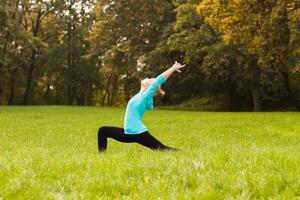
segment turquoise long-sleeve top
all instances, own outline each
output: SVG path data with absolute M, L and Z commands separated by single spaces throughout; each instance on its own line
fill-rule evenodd
M 147 131 L 147 130 L 146 126 L 142 123 L 142 118 L 146 110 L 153 110 L 153 97 L 155 93 L 161 84 L 163 84 L 166 80 L 163 75 L 159 75 L 152 83 L 148 88 L 146 91 L 141 91 L 132 97 L 128 102 L 124 119 L 124 130 L 125 134 L 138 134 Z

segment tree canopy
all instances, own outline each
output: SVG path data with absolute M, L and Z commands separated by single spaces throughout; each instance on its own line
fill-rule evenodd
M 195 97 L 215 97 L 225 105 L 224 110 L 245 110 L 300 109 L 300 0 L 269 0 L 265 1 L 243 0 L 155 0 L 151 1 L 105 0 L 2 0 L 0 4 L 0 105 L 26 105 L 49 104 L 118 106 L 125 105 L 129 98 L 139 91 L 140 80 L 146 77 L 154 77 L 177 61 L 188 65 L 180 75 L 172 77 L 164 86 L 167 92 L 164 98 L 159 99 L 160 105 L 172 105 L 181 103 Z

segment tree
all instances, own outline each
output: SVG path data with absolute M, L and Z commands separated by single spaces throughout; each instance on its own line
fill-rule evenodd
M 134 72 L 143 64 L 143 55 L 153 49 L 158 41 L 162 26 L 170 22 L 171 17 L 168 10 L 172 9 L 172 4 L 168 1 L 158 1 L 154 2 L 142 1 L 127 1 L 123 0 L 119 1 L 103 0 L 98 3 L 96 8 L 97 20 L 93 27 L 93 31 L 90 36 L 89 40 L 92 46 L 90 53 L 91 57 L 99 58 L 99 62 L 102 67 L 107 69 L 102 70 L 103 75 L 107 77 L 102 101 L 102 105 L 107 104 L 105 105 L 111 106 L 114 102 L 115 96 L 118 92 L 120 82 L 122 82 L 126 88 L 132 79 L 132 74 L 138 75 Z M 139 78 L 136 76 L 135 80 Z
M 2 45 L 1 44 L 1 49 L 0 70 L 2 74 L 0 78 L 0 91 L 1 101 L 3 101 L 4 91 L 5 88 L 2 87 L 3 83 L 7 77 L 8 86 L 9 90 L 8 95 L 9 96 L 7 101 L 9 105 L 14 103 L 15 90 L 16 78 L 21 65 L 24 63 L 24 58 L 22 57 L 23 51 L 23 45 L 25 44 L 29 37 L 22 28 L 21 23 L 23 19 L 24 7 L 21 6 L 21 0 L 14 1 L 4 1 L 1 7 L 3 16 L 0 40 Z
M 24 0 L 25 14 L 25 20 L 24 26 L 25 30 L 30 31 L 32 36 L 31 49 L 31 53 L 29 63 L 27 76 L 25 90 L 23 100 L 23 105 L 27 105 L 29 100 L 31 88 L 32 87 L 33 75 L 34 71 L 36 68 L 36 64 L 37 60 L 41 55 L 41 54 L 47 47 L 47 45 L 39 35 L 43 25 L 44 20 L 49 14 L 55 10 L 58 4 L 53 1 L 46 1 L 40 0 L 36 1 Z
M 288 26 L 289 21 L 287 15 L 288 15 L 287 8 L 288 1 L 281 0 L 275 1 L 254 1 L 250 0 L 244 1 L 219 1 L 203 0 L 198 7 L 198 13 L 205 18 L 206 22 L 214 27 L 221 32 L 224 41 L 229 44 L 239 44 L 245 46 L 250 54 L 252 54 L 252 91 L 254 111 L 259 111 L 261 108 L 261 95 L 260 91 L 261 83 L 261 74 L 275 67 L 279 70 L 286 62 L 287 55 L 289 55 L 288 49 L 290 33 Z

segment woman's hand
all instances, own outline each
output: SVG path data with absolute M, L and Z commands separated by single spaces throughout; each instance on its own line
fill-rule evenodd
M 181 65 L 179 62 L 178 64 L 176 60 L 175 63 L 172 67 L 174 69 L 180 73 L 181 73 L 181 70 L 179 70 L 185 66 L 186 65 Z
M 163 75 L 166 80 L 170 77 L 173 72 L 178 71 L 180 74 L 181 72 L 181 70 L 179 70 L 185 66 L 186 65 L 181 65 L 179 62 L 178 64 L 176 60 L 175 63 L 175 64 L 167 70 L 160 75 Z

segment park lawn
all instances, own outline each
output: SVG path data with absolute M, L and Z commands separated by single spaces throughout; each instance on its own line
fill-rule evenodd
M 52 106 L 38 106 L 36 107 L 0 107 L 0 199 L 159 199 L 300 199 L 300 114 L 295 112 L 247 113 L 189 112 L 185 111 L 157 110 L 145 114 L 144 121 L 151 133 L 165 144 L 183 149 L 179 152 L 154 152 L 137 144 L 129 144 L 119 143 L 112 140 L 108 140 L 108 151 L 104 154 L 97 154 L 97 131 L 99 126 L 106 125 L 122 126 L 124 112 L 123 108 L 76 107 Z

